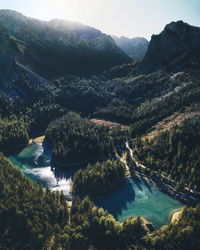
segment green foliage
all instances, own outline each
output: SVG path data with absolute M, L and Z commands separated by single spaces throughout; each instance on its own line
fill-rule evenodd
M 57 223 L 61 228 L 68 223 L 68 213 L 65 200 L 59 193 L 51 193 L 47 188 L 45 191 L 27 178 L 15 167 L 0 153 L 0 226 L 0 249 L 41 249 L 45 241 L 49 235 L 54 233 Z
M 81 201 L 77 196 L 73 201 L 71 212 L 71 228 L 65 227 L 63 231 L 58 240 L 59 241 L 58 245 L 66 249 L 80 250 L 93 249 L 105 250 L 112 249 L 128 249 L 128 247 L 136 245 L 141 242 L 141 238 L 145 235 L 145 231 L 142 225 L 142 220 L 139 218 L 131 218 L 126 220 L 121 223 L 115 220 L 112 215 L 100 208 L 95 207 L 93 203 L 86 197 Z
M 172 249 L 183 250 L 188 250 L 199 249 L 200 245 L 200 241 L 199 237 L 200 231 L 200 207 L 199 205 L 195 208 L 187 208 L 185 207 L 178 222 L 170 224 L 161 229 L 154 232 L 150 235 L 145 236 L 146 245 L 144 246 L 148 249 L 158 249 L 168 250 Z
M 70 215 L 70 225 L 68 222 L 68 210 L 63 196 L 56 193 L 52 193 L 47 189 L 45 191 L 28 179 L 0 153 L 0 217 L 1 224 L 0 231 L 0 249 L 41 249 L 50 245 L 54 249 L 82 250 L 91 249 L 103 250 L 116 249 L 181 249 L 198 249 L 199 244 L 200 220 L 200 207 L 192 208 L 185 208 L 179 221 L 168 225 L 150 234 L 146 234 L 143 225 L 144 221 L 140 218 L 130 218 L 121 222 L 116 221 L 113 217 L 101 208 L 97 208 L 87 197 L 81 200 L 77 197 L 73 199 Z
M 82 197 L 86 195 L 91 195 L 100 194 L 110 190 L 110 189 L 115 187 L 119 183 L 124 181 L 125 173 L 125 169 L 123 165 L 120 161 L 112 161 L 108 160 L 108 161 L 102 163 L 98 162 L 93 166 L 89 164 L 85 170 L 80 169 L 74 176 L 73 179 L 73 193 Z
M 54 103 L 59 105 L 63 108 L 79 112 L 83 115 L 90 115 L 104 119 L 117 121 L 129 124 L 140 119 L 139 112 L 135 113 L 136 108 L 147 99 L 150 99 L 160 95 L 170 88 L 171 84 L 169 76 L 167 73 L 161 71 L 148 75 L 144 75 L 133 77 L 116 78 L 111 80 L 106 77 L 106 75 L 94 76 L 90 78 L 82 78 L 69 75 L 47 83 L 41 91 L 46 105 Z
M 16 147 L 16 145 L 22 145 L 22 146 L 26 145 L 29 139 L 29 122 L 27 121 L 27 117 L 23 114 L 25 107 L 18 101 L 14 102 L 10 99 L 0 93 L 0 151 L 6 151 L 11 148 Z
M 38 132 L 44 132 L 48 125 L 53 121 L 63 116 L 66 111 L 63 107 L 58 104 L 52 103 L 45 104 L 45 103 L 42 99 L 42 101 L 35 102 L 32 107 L 29 115 L 31 120 L 30 125 L 30 131 L 33 132 L 37 131 Z
M 200 140 L 200 116 L 196 116 L 186 120 L 179 125 L 170 129 L 171 130 L 159 134 L 149 142 L 150 141 L 143 141 L 139 139 L 136 142 L 137 147 L 136 148 L 135 154 L 140 161 L 145 165 L 151 169 L 161 173 L 166 173 L 172 179 L 179 182 L 182 187 L 186 185 L 186 186 L 197 191 L 200 191 L 200 168 L 199 170 L 200 158 L 199 154 L 200 148 L 199 142 Z
M 27 126 L 22 118 L 20 119 L 19 119 L 15 116 L 11 116 L 11 117 L 3 119 L 2 121 L 0 118 L 0 150 L 3 151 L 8 149 L 11 147 L 15 147 L 18 145 L 25 145 L 27 144 L 29 139 L 28 130 Z
M 86 119 L 81 118 L 78 114 L 74 113 L 68 113 L 68 114 L 57 120 L 51 123 L 48 127 L 45 133 L 45 141 L 49 147 L 52 151 L 54 159 L 58 159 L 60 161 L 70 161 L 77 162 L 85 160 L 100 159 L 108 156 L 114 152 L 114 147 L 112 137 L 111 139 L 108 127 L 98 126 Z
M 1 87 L 0 102 L 0 150 L 3 151 L 20 144 L 25 145 L 32 134 L 45 131 L 46 142 L 52 151 L 55 160 L 67 162 L 76 162 L 106 159 L 114 156 L 115 151 L 122 151 L 123 144 L 129 133 L 96 125 L 75 113 L 66 113 L 71 110 L 79 113 L 84 117 L 94 117 L 130 125 L 130 131 L 131 137 L 137 137 L 147 132 L 153 126 L 160 121 L 176 112 L 186 112 L 199 111 L 200 79 L 198 64 L 196 71 L 188 71 L 174 78 L 164 71 L 160 71 L 145 75 L 136 75 L 140 66 L 140 62 L 136 62 L 117 66 L 101 75 L 85 78 L 80 76 L 96 73 L 113 66 L 130 60 L 119 51 L 110 38 L 96 31 L 98 36 L 94 39 L 83 39 L 79 33 L 67 30 L 61 25 L 53 22 L 54 29 L 39 21 L 33 20 L 26 21 L 26 17 L 12 12 L 2 11 L 1 15 L 0 54 Z M 169 225 L 142 238 L 146 234 L 142 225 L 143 220 L 139 218 L 130 218 L 122 222 L 117 222 L 114 218 L 101 208 L 97 208 L 87 197 L 80 200 L 77 196 L 74 200 L 69 218 L 65 200 L 63 196 L 38 187 L 9 163 L 9 161 L 0 153 L 0 249 L 42 249 L 46 243 L 52 245 L 54 249 L 68 249 L 72 250 L 97 249 L 101 250 L 108 249 L 199 249 L 200 219 L 200 207 L 185 209 L 178 223 Z M 199 172 L 200 160 L 199 154 L 200 150 L 200 116 L 187 120 L 166 132 L 160 134 L 149 142 L 135 139 L 135 155 L 142 163 L 150 168 L 152 176 L 156 172 L 158 177 L 166 176 L 178 182 L 176 190 L 181 190 L 185 185 L 196 191 L 200 191 L 200 176 Z M 119 161 L 108 161 L 103 163 L 98 162 L 93 166 L 89 164 L 85 170 L 79 170 L 74 177 L 74 192 L 82 197 L 105 191 L 124 179 L 124 167 Z M 68 75 L 48 82 L 33 73 L 35 72 L 49 79 L 69 73 L 76 74 L 80 77 Z M 132 173 L 136 167 L 128 150 L 126 160 Z M 24 24 L 24 20 L 30 24 L 30 30 L 26 30 L 28 35 L 22 37 L 21 28 Z M 72 47 L 59 42 L 61 36 L 67 40 L 72 41 Z M 195 59 L 194 50 L 183 58 Z M 9 80 L 13 72 L 16 73 L 13 82 Z M 40 33 L 46 35 L 40 41 Z M 23 65 L 15 64 L 19 60 Z M 37 39 L 33 39 L 33 33 Z
M 182 112 L 189 107 L 191 111 L 199 110 L 200 105 L 199 100 L 200 91 L 199 78 L 199 74 L 195 72 L 186 73 L 182 76 L 177 78 L 176 80 L 172 82 L 171 86 L 172 90 L 175 86 L 180 86 L 184 83 L 187 83 L 181 87 L 179 91 L 171 91 L 170 95 L 165 95 L 159 98 L 152 99 L 151 101 L 147 100 L 136 108 L 134 116 L 133 123 L 130 128 L 131 135 L 134 137 L 144 134 L 149 129 L 158 122 L 177 111 Z

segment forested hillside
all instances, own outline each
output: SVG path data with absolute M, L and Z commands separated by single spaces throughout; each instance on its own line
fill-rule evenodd
M 81 170 L 81 169 L 77 172 L 73 178 L 73 193 L 80 196 L 81 197 L 88 195 L 94 196 L 96 194 L 103 194 L 108 191 L 109 191 L 125 181 L 125 168 L 124 164 L 119 161 L 111 161 L 109 160 L 104 163 L 97 162 L 94 166 L 93 166 L 89 164 L 85 170 Z
M 100 208 L 95 207 L 93 203 L 87 197 L 81 200 L 78 198 L 74 198 L 71 213 L 71 230 L 66 226 L 58 239 L 60 242 L 61 246 L 67 249 L 79 250 L 80 249 L 85 250 L 90 248 L 93 249 L 117 249 L 125 249 L 137 247 L 140 243 L 142 238 L 146 233 L 142 224 L 144 223 L 143 218 L 130 218 L 125 220 L 121 223 L 115 220 L 112 215 Z
M 0 31 L 0 51 L 1 57 L 0 64 L 0 150 L 7 154 L 11 148 L 15 152 L 27 145 L 29 139 L 39 135 L 45 135 L 44 145 L 40 148 L 52 151 L 52 161 L 48 163 L 50 173 L 59 172 L 59 163 L 65 171 L 74 166 L 79 167 L 73 178 L 73 198 L 72 205 L 66 202 L 63 194 L 51 192 L 48 188 L 40 187 L 28 179 L 0 153 L 0 249 L 67 249 L 71 250 L 150 249 L 199 249 L 200 219 L 200 211 L 199 206 L 184 209 L 178 221 L 151 233 L 147 225 L 152 225 L 142 218 L 130 218 L 120 222 L 101 208 L 95 206 L 89 197 L 106 192 L 124 181 L 127 173 L 142 175 L 146 180 L 153 176 L 157 181 L 168 180 L 175 186 L 175 191 L 187 192 L 188 203 L 193 198 L 197 203 L 200 190 L 200 145 L 200 101 L 199 46 L 200 32 L 198 28 L 179 22 L 168 25 L 160 35 L 153 37 L 145 59 L 141 62 L 130 63 L 130 59 L 116 46 L 110 37 L 93 28 L 79 24 L 57 20 L 46 22 L 31 19 L 13 11 L 0 11 L 1 26 Z M 113 122 L 118 123 L 117 127 L 107 126 Z M 96 124 L 95 119 L 103 120 Z
M 101 73 L 104 70 L 120 64 L 130 62 L 131 60 L 115 43 L 111 37 L 94 28 L 78 23 L 63 20 L 55 19 L 48 22 L 27 17 L 15 11 L 7 10 L 0 10 L 0 21 L 1 23 L 0 38 L 2 46 L 0 50 L 1 58 L 1 69 L 3 76 L 11 78 L 16 72 L 16 70 L 26 72 L 34 78 L 37 76 L 38 80 L 44 81 L 41 77 L 48 78 L 53 78 L 67 74 L 90 75 L 97 73 Z
M 199 245 L 199 220 L 200 212 L 199 207 L 195 208 L 185 208 L 179 221 L 175 224 L 171 224 L 166 227 L 151 234 L 147 234 L 148 230 L 144 228 L 145 221 L 141 218 L 130 218 L 122 222 L 117 222 L 114 218 L 101 208 L 97 208 L 87 197 L 81 200 L 78 197 L 73 200 L 72 207 L 69 215 L 66 202 L 63 196 L 57 193 L 52 193 L 47 189 L 44 191 L 28 179 L 1 154 L 0 157 L 0 186 L 1 190 L 0 213 L 1 228 L 0 249 L 41 249 L 48 246 L 52 249 L 57 249 L 60 247 L 71 250 L 87 249 L 91 248 L 100 250 L 105 249 L 132 249 L 137 248 L 158 249 L 196 249 Z M 70 216 L 70 224 L 67 222 Z M 189 242 L 192 237 L 193 241 Z
M 200 141 L 200 116 L 197 115 L 189 119 L 185 120 L 179 125 L 174 126 L 169 130 L 160 133 L 153 138 L 149 140 L 145 139 L 139 139 L 135 141 L 135 149 L 134 154 L 137 158 L 141 162 L 153 171 L 163 174 L 167 176 L 171 179 L 176 181 L 180 183 L 179 188 L 187 186 L 188 188 L 196 191 L 200 191 L 200 185 L 199 187 L 200 179 L 200 171 L 199 167 L 200 161 L 199 153 L 200 147 L 199 143 Z
M 199 249 L 200 243 L 199 237 L 200 229 L 200 207 L 199 205 L 195 208 L 184 208 L 179 219 L 174 223 L 172 223 L 164 227 L 159 230 L 154 232 L 150 235 L 145 236 L 144 240 L 146 241 L 145 248 L 154 250 L 152 249 L 161 250 L 159 249 L 168 250 L 176 249 L 181 250 L 188 250 Z
M 63 196 L 58 193 L 51 193 L 47 188 L 44 192 L 41 186 L 40 188 L 34 183 L 28 179 L 1 154 L 0 155 L 0 225 L 0 249 L 41 249 L 49 235 L 53 234 L 68 223 L 68 212 L 65 201 Z
M 0 209 L 0 219 L 1 223 L 0 234 L 0 249 L 42 249 L 43 246 L 47 246 L 51 240 L 52 249 L 57 249 L 61 247 L 72 250 L 79 249 L 87 249 L 92 246 L 98 249 L 109 249 L 115 239 L 115 249 L 121 249 L 121 247 L 136 244 L 141 241 L 141 237 L 146 233 L 142 226 L 143 220 L 139 218 L 129 219 L 121 223 L 117 222 L 114 218 L 102 209 L 97 208 L 88 198 L 84 198 L 82 201 L 78 198 L 74 198 L 70 214 L 69 216 L 66 202 L 63 196 L 58 193 L 51 193 L 47 188 L 45 191 L 27 178 L 1 154 L 0 157 L 0 186 L 1 190 Z M 67 223 L 70 216 L 70 224 Z M 91 238 L 91 232 L 93 236 Z
M 114 153 L 114 146 L 113 141 L 110 135 L 109 130 L 107 127 L 98 126 L 93 123 L 87 119 L 81 118 L 78 114 L 74 113 L 70 113 L 51 123 L 47 128 L 45 135 L 45 142 L 52 151 L 54 159 L 64 162 L 74 162 L 78 164 L 80 161 L 98 159 L 104 158 L 110 156 Z

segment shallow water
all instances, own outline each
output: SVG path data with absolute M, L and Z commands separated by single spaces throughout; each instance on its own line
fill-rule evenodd
M 157 187 L 143 179 L 136 178 L 127 180 L 125 184 L 110 194 L 101 197 L 101 201 L 96 201 L 95 204 L 106 209 L 110 213 L 114 215 L 116 219 L 121 220 L 134 216 L 141 216 L 145 217 L 148 221 L 152 222 L 155 227 L 158 228 L 169 222 L 172 212 L 179 209 L 183 207 L 182 203 L 178 201 L 173 199 L 166 194 L 160 191 Z
M 95 202 L 96 205 L 102 207 L 115 216 L 116 219 L 121 220 L 134 216 L 143 216 L 154 224 L 155 227 L 160 227 L 168 222 L 171 216 L 172 212 L 183 207 L 183 205 L 178 201 L 161 192 L 156 186 L 142 179 L 135 178 L 127 180 L 125 184 L 119 187 L 115 190 L 106 195 L 100 196 L 98 198 Z M 42 145 L 43 144 L 33 142 L 16 155 L 9 156 L 10 161 L 21 169 L 25 175 L 40 185 L 47 186 L 54 191 L 62 191 L 67 199 L 72 199 L 72 197 L 69 193 L 70 186 L 73 174 L 75 173 L 75 170 L 64 171 L 58 168 L 54 168 L 51 163 L 51 152 Z
M 69 191 L 71 183 L 72 177 L 75 171 L 71 170 L 67 171 L 57 168 L 53 167 L 51 163 L 51 152 L 47 149 L 40 143 L 33 142 L 33 143 L 29 145 L 16 155 L 12 155 L 8 158 L 14 165 L 19 167 L 27 177 L 36 182 L 38 185 L 47 186 L 53 191 L 62 191 L 67 199 L 73 199 Z

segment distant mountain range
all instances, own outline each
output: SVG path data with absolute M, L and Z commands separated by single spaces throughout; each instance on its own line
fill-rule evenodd
M 26 17 L 19 13 L 7 10 L 0 10 L 0 151 L 9 156 L 10 161 L 0 153 L 0 249 L 50 249 L 87 250 L 130 249 L 173 250 L 180 249 L 187 250 L 200 249 L 200 153 L 200 28 L 191 26 L 181 21 L 169 23 L 160 34 L 152 36 L 150 44 L 142 38 L 131 39 L 120 37 L 118 46 L 111 36 L 106 35 L 94 28 L 80 24 L 56 19 L 46 22 Z M 163 208 L 170 216 L 170 211 L 187 206 L 173 215 L 170 223 L 167 217 L 158 221 L 161 212 L 154 208 L 159 205 L 149 198 L 145 205 L 145 190 L 142 190 L 143 201 L 139 199 L 143 208 L 139 217 L 133 217 L 132 205 L 127 209 L 127 204 L 135 201 L 135 184 L 140 190 L 144 183 L 149 192 L 152 180 L 165 195 Z M 113 216 L 122 214 L 124 210 L 130 217 L 119 223 Z M 147 220 L 141 216 L 147 216 L 147 209 L 152 209 L 152 216 Z M 169 205 L 169 198 L 183 202 Z M 169 223 L 160 229 L 156 227 L 165 221 Z M 45 135 L 36 139 L 30 139 L 40 135 Z M 43 146 L 35 144 L 43 141 Z M 44 191 L 42 183 L 47 186 Z M 161 201 L 160 195 L 155 198 Z M 129 181 L 125 177 L 134 179 Z M 153 191 L 153 195 L 160 193 Z
M 50 79 L 70 74 L 86 76 L 100 73 L 105 70 L 118 66 L 126 74 L 131 71 L 134 74 L 148 73 L 163 69 L 174 71 L 180 70 L 191 65 L 196 66 L 200 64 L 200 28 L 191 26 L 183 21 L 173 22 L 167 25 L 159 35 L 153 35 L 151 39 L 150 43 L 144 38 L 139 37 L 131 39 L 124 37 L 117 38 L 109 36 L 94 28 L 79 23 L 56 19 L 47 22 L 27 17 L 17 12 L 9 10 L 0 10 L 0 75 L 2 80 L 16 78 L 17 71 L 28 73 L 28 75 L 40 82 Z M 134 65 L 134 69 L 131 69 L 132 65 L 130 64 L 132 60 L 143 60 Z M 126 66 L 121 67 L 122 64 Z
M 142 60 L 144 57 L 147 51 L 149 42 L 148 41 L 148 40 L 142 37 L 137 37 L 130 39 L 126 37 L 122 36 L 119 38 L 115 36 L 112 36 L 112 37 L 118 46 L 130 57 L 135 60 Z
M 98 73 L 113 66 L 132 61 L 115 43 L 111 37 L 94 28 L 77 23 L 57 19 L 47 22 L 26 17 L 17 12 L 9 10 L 0 10 L 0 40 L 1 44 L 0 51 L 0 69 L 1 73 L 10 75 L 16 65 L 22 66 L 46 78 L 52 78 L 67 74 L 81 74 L 85 75 Z

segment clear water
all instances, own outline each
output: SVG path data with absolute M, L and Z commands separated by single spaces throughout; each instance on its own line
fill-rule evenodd
M 183 204 L 177 200 L 173 199 L 166 194 L 162 192 L 154 185 L 141 178 L 135 177 L 135 178 L 127 180 L 124 185 L 113 192 L 107 195 L 102 196 L 100 201 L 96 201 L 95 204 L 106 209 L 110 213 L 114 215 L 116 219 L 120 220 L 120 221 L 130 217 L 139 216 L 145 217 L 148 221 L 152 222 L 155 227 L 158 228 L 169 222 L 170 219 L 173 212 L 182 208 Z
M 73 198 L 69 192 L 72 179 L 72 177 L 75 171 L 71 170 L 67 171 L 57 168 L 53 167 L 51 163 L 51 152 L 47 149 L 40 143 L 33 143 L 24 148 L 22 151 L 15 155 L 10 155 L 9 159 L 14 165 L 19 167 L 27 177 L 36 182 L 38 185 L 47 186 L 53 191 L 63 191 L 66 198 L 71 199 Z
M 156 228 L 160 227 L 168 222 L 173 211 L 178 210 L 184 206 L 178 201 L 161 192 L 156 186 L 142 179 L 135 178 L 133 179 L 127 180 L 125 184 L 108 194 L 99 197 L 95 202 L 96 205 L 102 207 L 115 216 L 116 219 L 121 220 L 134 216 L 142 216 L 153 223 Z M 33 143 L 25 148 L 19 153 L 9 157 L 10 161 L 21 169 L 25 175 L 40 185 L 47 186 L 54 191 L 63 191 L 64 195 L 69 199 L 73 199 L 69 192 L 72 177 L 75 172 L 71 170 L 67 171 L 64 171 L 58 168 L 54 168 L 51 163 L 51 152 L 39 143 Z

